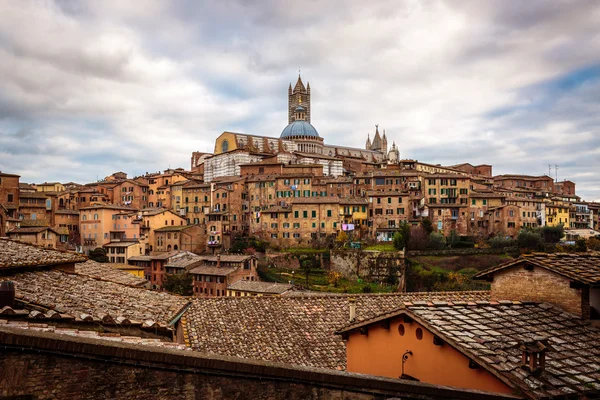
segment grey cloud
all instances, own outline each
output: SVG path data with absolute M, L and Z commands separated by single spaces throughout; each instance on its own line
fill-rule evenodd
M 560 156 L 565 176 L 581 176 L 578 190 L 593 197 L 600 178 L 580 175 L 597 167 L 593 153 L 575 156 L 581 143 L 556 145 L 563 134 L 577 139 L 591 134 L 587 149 L 599 148 L 597 86 L 587 86 L 553 100 L 550 106 L 537 109 L 524 107 L 524 96 L 540 96 L 538 84 L 600 60 L 597 33 L 599 6 L 594 2 L 570 2 L 422 1 L 382 1 L 371 4 L 360 1 L 303 2 L 289 1 L 148 1 L 145 5 L 119 0 L 80 2 L 61 0 L 54 4 L 31 1 L 22 6 L 0 4 L 0 51 L 4 54 L 0 70 L 0 129 L 0 152 L 9 146 L 29 158 L 27 167 L 16 156 L 0 157 L 0 169 L 23 173 L 25 180 L 92 180 L 122 169 L 132 174 L 174 166 L 188 167 L 191 150 L 211 151 L 214 138 L 225 129 L 277 136 L 286 124 L 287 86 L 301 66 L 303 79 L 310 81 L 313 94 L 313 123 L 327 142 L 361 147 L 376 122 L 386 128 L 390 142 L 395 139 L 404 157 L 439 163 L 482 162 L 494 164 L 496 172 L 544 173 L 547 161 Z M 27 127 L 44 147 L 20 143 L 14 132 Z M 549 136 L 547 141 L 536 139 L 544 131 Z M 494 115 L 501 108 L 509 112 Z

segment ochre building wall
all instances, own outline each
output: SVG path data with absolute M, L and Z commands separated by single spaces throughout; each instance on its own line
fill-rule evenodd
M 405 351 L 409 350 L 413 353 L 404 364 L 404 373 L 423 382 L 498 393 L 511 393 L 512 389 L 484 369 L 469 369 L 469 359 L 447 344 L 437 346 L 433 344 L 434 335 L 416 322 L 405 323 L 401 318 L 390 322 L 390 330 L 377 326 L 369 326 L 368 335 L 363 335 L 357 331 L 351 333 L 347 345 L 347 371 L 393 378 L 399 378 L 402 374 L 402 357 Z M 416 333 L 417 329 L 421 329 L 422 339 L 417 339 Z M 404 335 L 399 334 L 400 324 L 404 329 Z

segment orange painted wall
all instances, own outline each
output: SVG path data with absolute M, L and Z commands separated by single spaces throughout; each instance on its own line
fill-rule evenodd
M 402 355 L 407 350 L 411 350 L 413 355 L 409 357 L 405 365 L 404 373 L 418 379 L 422 382 L 501 393 L 512 393 L 512 389 L 484 369 L 469 369 L 469 359 L 447 344 L 438 347 L 432 343 L 434 335 L 421 326 L 416 322 L 406 323 L 401 318 L 391 321 L 389 331 L 377 325 L 369 326 L 368 336 L 362 335 L 357 331 L 351 333 L 347 342 L 347 371 L 395 378 L 399 378 L 402 373 Z M 422 329 L 422 339 L 418 340 L 416 336 L 417 327 Z M 399 333 L 399 327 L 402 323 L 405 331 L 403 337 Z

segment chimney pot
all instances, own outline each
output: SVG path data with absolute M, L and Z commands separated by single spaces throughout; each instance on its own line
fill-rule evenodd
M 354 322 L 356 319 L 356 300 L 355 298 L 351 298 L 349 299 L 350 313 L 349 318 L 350 322 Z
M 14 282 L 10 281 L 0 281 L 0 308 L 7 306 L 14 308 L 15 291 L 15 287 Z

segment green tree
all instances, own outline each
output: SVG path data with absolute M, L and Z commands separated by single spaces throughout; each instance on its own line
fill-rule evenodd
M 431 232 L 429 236 L 428 248 L 433 249 L 438 249 L 436 250 L 442 249 L 446 247 L 446 241 L 445 237 L 441 234 L 439 233 Z
M 504 248 L 514 246 L 515 242 L 513 239 L 507 238 L 500 234 L 498 234 L 498 235 L 492 238 L 489 243 L 492 248 Z
M 577 239 L 575 243 L 575 251 L 578 252 L 585 252 L 587 251 L 587 247 L 586 240 L 582 238 L 578 239 Z
M 404 239 L 401 232 L 399 231 L 398 231 L 394 234 L 393 239 L 393 244 L 394 248 L 398 250 L 402 250 L 404 247 Z
M 192 275 L 186 272 L 187 273 L 175 274 L 171 274 L 167 275 L 164 283 L 163 284 L 164 289 L 172 293 L 173 293 L 185 296 L 191 296 L 193 293 L 193 279 Z
M 408 247 L 408 244 L 410 240 L 411 232 L 411 227 L 407 222 L 402 222 L 400 225 L 399 230 L 394 234 L 393 239 L 393 245 L 397 250 L 401 250 Z
M 449 244 L 450 248 L 452 248 L 460 241 L 460 237 L 456 231 L 457 230 L 452 230 L 448 238 L 447 239 L 447 243 Z
M 521 230 L 517 238 L 518 247 L 526 249 L 536 250 L 540 247 L 542 240 L 540 234 L 525 230 Z
M 562 225 L 557 226 L 545 226 L 540 229 L 539 233 L 541 237 L 545 243 L 558 243 L 564 235 L 564 229 Z
M 106 254 L 106 250 L 103 248 L 97 248 L 89 252 L 89 259 L 100 263 L 105 263 L 109 262 L 109 259 Z
M 421 220 L 421 226 L 427 233 L 429 236 L 434 230 L 434 228 L 431 220 L 427 217 L 426 217 Z

